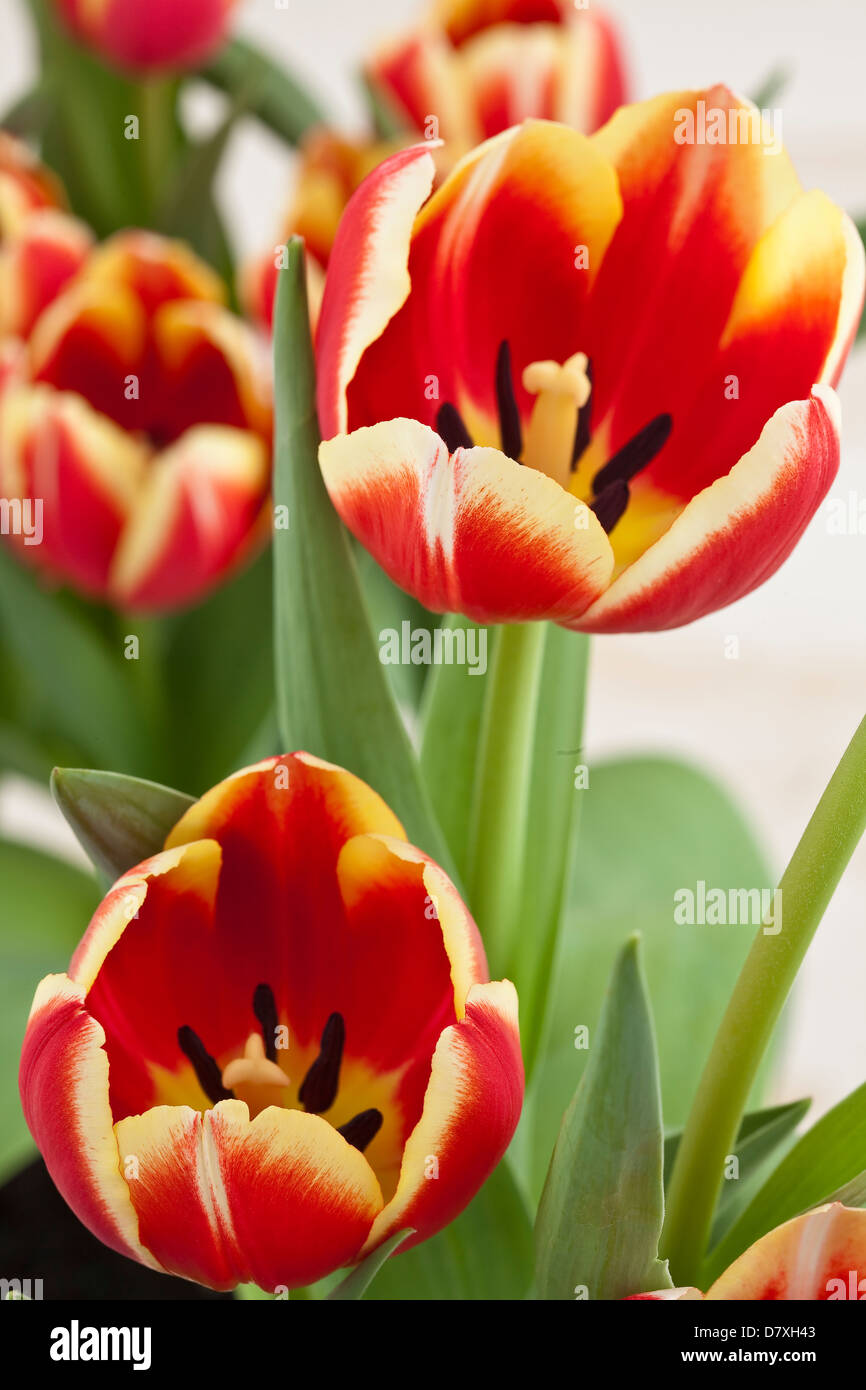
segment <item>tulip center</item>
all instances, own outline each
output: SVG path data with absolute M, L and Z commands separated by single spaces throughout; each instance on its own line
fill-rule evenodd
M 177 1035 L 180 1048 L 191 1064 L 201 1088 L 213 1105 L 228 1099 L 239 1099 L 247 1104 L 252 1119 L 268 1106 L 287 1106 L 292 1080 L 277 1060 L 278 1015 L 273 990 L 266 984 L 259 984 L 253 994 L 253 1011 L 260 1027 L 248 1034 L 242 1056 L 232 1059 L 222 1070 L 199 1036 L 187 1025 L 180 1027 Z M 309 1113 L 324 1115 L 337 1101 L 345 1040 L 345 1025 L 341 1013 L 333 1012 L 323 1028 L 318 1054 L 306 1071 L 298 1091 L 299 1106 Z M 382 1110 L 372 1107 L 359 1112 L 336 1129 L 350 1144 L 363 1151 L 383 1126 Z
M 632 480 L 654 460 L 669 439 L 673 422 L 670 413 L 659 413 L 604 462 L 604 454 L 599 458 L 592 435 L 592 365 L 584 352 L 575 353 L 562 364 L 549 359 L 532 362 L 522 372 L 522 388 L 535 399 L 524 439 L 521 417 L 514 390 L 510 348 L 506 340 L 499 347 L 495 370 L 495 391 L 502 451 L 519 463 L 543 473 L 586 502 L 608 534 L 622 519 L 630 503 Z M 452 454 L 458 448 L 470 449 L 474 442 L 454 403 L 444 402 L 437 412 L 436 427 Z

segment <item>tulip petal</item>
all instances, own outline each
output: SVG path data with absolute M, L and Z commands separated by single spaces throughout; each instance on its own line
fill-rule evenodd
M 492 449 L 459 450 L 452 456 L 435 432 L 414 420 L 391 420 L 323 443 L 319 459 L 328 490 L 340 517 L 394 580 L 432 610 L 463 612 L 479 623 L 547 618 L 562 622 L 576 619 L 606 588 L 614 563 L 609 541 L 593 513 L 546 475 L 521 465 Z
M 523 1100 L 523 1067 L 518 1032 L 516 991 L 509 981 L 472 985 L 467 997 L 465 1018 L 443 1031 L 435 1051 L 422 1116 L 407 1142 L 396 1193 L 376 1219 L 362 1254 L 368 1253 L 400 1228 L 410 1226 L 415 1232 L 400 1249 L 405 1250 L 441 1229 L 466 1205 L 502 1157 L 516 1128 Z
M 683 1286 L 681 1287 L 629 1296 L 625 1301 L 693 1301 L 702 1300 L 704 1296 L 699 1289 L 693 1286 Z
M 791 551 L 833 482 L 839 463 L 839 413 L 837 397 L 829 387 L 815 386 L 808 401 L 793 401 L 780 408 L 766 424 L 758 441 L 728 473 L 690 501 L 667 532 L 616 579 L 606 592 L 572 625 L 584 631 L 621 632 L 665 629 L 687 623 L 739 599 L 773 574 Z
M 435 168 L 429 144 L 413 146 L 387 159 L 370 174 L 347 205 L 336 238 L 318 328 L 317 341 L 319 418 L 324 437 L 344 431 L 347 423 L 346 390 L 368 345 L 375 340 L 405 301 L 411 286 L 407 267 L 412 224 L 433 183 Z
M 152 459 L 145 484 L 114 555 L 108 586 L 117 601 L 139 610 L 153 610 L 192 602 L 208 591 L 244 556 L 256 537 L 256 520 L 263 510 L 270 473 L 269 452 L 260 438 L 250 432 L 219 425 L 201 425 L 187 430 L 176 443 Z
M 157 311 L 152 322 L 153 343 L 158 365 L 156 395 L 148 426 L 162 438 L 176 440 L 185 430 L 199 424 L 218 424 L 255 431 L 267 439 L 271 429 L 271 405 L 269 384 L 261 344 L 248 325 L 218 305 L 187 300 L 168 303 Z
M 142 1239 L 168 1270 L 221 1290 L 240 1282 L 253 1281 L 269 1291 L 308 1285 L 355 1258 L 382 1204 L 380 1189 L 365 1157 L 319 1116 L 270 1106 L 250 1122 L 248 1109 L 241 1101 L 227 1101 L 203 1115 L 186 1107 L 161 1107 L 124 1119 L 117 1126 L 117 1143 L 125 1164 L 134 1156 L 136 1176 L 129 1180 L 129 1191 L 139 1220 Z
M 5 496 L 35 499 L 42 502 L 42 538 L 39 547 L 19 546 L 23 558 L 37 559 L 48 571 L 94 595 L 103 595 L 114 551 L 147 467 L 147 454 L 140 442 L 94 411 L 79 397 L 40 386 L 17 389 L 13 386 L 4 394 L 0 410 L 0 479 Z
M 835 1201 L 788 1221 L 761 1238 L 733 1263 L 709 1289 L 706 1298 L 712 1300 L 747 1301 L 783 1300 L 824 1301 L 866 1298 L 866 1210 L 847 1208 Z
M 702 450 L 677 443 L 685 435 L 683 422 L 705 377 L 700 364 L 710 364 L 706 376 L 713 379 L 712 421 L 726 409 L 723 376 L 716 368 L 719 341 L 751 252 L 761 237 L 800 193 L 800 184 L 782 147 L 770 155 L 757 137 L 772 134 L 755 109 L 721 85 L 701 92 L 674 92 L 621 109 L 590 142 L 615 167 L 624 204 L 623 216 L 600 269 L 581 347 L 593 361 L 593 466 L 598 467 L 661 411 L 673 415 L 673 437 L 642 477 L 687 498 L 730 468 L 738 456 L 755 441 L 763 421 L 783 402 L 803 396 L 817 376 L 813 373 L 754 415 L 738 404 L 739 418 L 751 431 L 714 474 L 704 470 L 692 485 L 677 483 L 679 469 L 697 469 L 711 434 L 704 414 Z M 700 370 L 683 370 L 684 353 Z
M 299 1050 L 318 1042 L 326 1017 L 338 1006 L 333 997 L 335 974 L 345 938 L 345 914 L 337 877 L 337 863 L 344 844 L 355 835 L 378 834 L 404 839 L 402 827 L 378 795 L 357 777 L 307 754 L 288 754 L 233 775 L 208 793 L 182 817 L 167 839 L 167 849 L 206 837 L 219 841 L 223 856 L 211 949 L 224 963 L 231 980 L 231 999 L 213 1001 L 206 1027 L 209 1048 L 215 1056 L 238 1045 L 253 1022 L 250 1002 L 257 984 L 265 982 L 274 990 L 279 1018 L 291 1026 L 291 1048 Z M 246 930 L 245 923 L 256 922 L 256 933 Z M 238 1038 L 239 1021 L 249 1020 Z
M 52 302 L 63 287 L 82 268 L 92 243 L 92 237 L 85 225 L 53 208 L 32 213 L 18 235 L 5 242 L 0 253 L 0 332 L 24 338 L 29 334 L 42 311 Z
M 364 1091 L 365 1071 L 394 1078 L 393 1090 L 385 1105 L 383 1126 L 364 1152 L 388 1197 L 396 1186 L 405 1141 L 421 1116 L 433 1052 L 442 1030 L 464 1017 L 466 997 L 473 984 L 489 979 L 481 938 L 468 911 L 447 876 L 419 850 L 393 837 L 362 835 L 345 842 L 336 869 L 346 914 L 345 932 L 339 950 L 334 953 L 331 988 L 334 1008 L 340 1010 L 346 1025 L 345 1058 L 360 1062 L 362 1082 L 351 1091 L 342 1083 L 330 1121 L 338 1126 L 378 1100 Z
M 104 1032 L 84 1007 L 84 989 L 64 975 L 46 976 L 37 989 L 23 1046 L 20 1070 L 20 1089 L 25 1118 L 56 1186 L 83 1223 L 104 1243 L 122 1254 L 159 1269 L 158 1261 L 140 1244 L 136 1216 L 122 1175 L 109 1104 L 109 1060 L 103 1048 Z
M 116 233 L 95 249 L 88 262 L 86 270 L 86 280 L 105 284 L 124 285 L 134 293 L 148 315 L 152 315 L 164 304 L 177 300 L 193 300 L 223 304 L 226 298 L 225 288 L 218 274 L 206 264 L 183 242 L 138 229 Z
M 433 425 L 441 401 L 451 401 L 462 413 L 475 442 L 499 445 L 494 368 L 502 340 L 510 343 L 516 399 L 525 419 L 534 400 L 522 385 L 523 369 L 532 362 L 550 358 L 562 363 L 584 346 L 586 313 L 591 289 L 623 210 L 614 169 L 585 135 L 547 121 L 529 121 L 484 143 L 461 161 L 421 210 L 414 227 L 409 265 L 411 292 L 405 304 L 364 354 L 348 392 L 350 429 L 402 415 Z M 329 363 L 323 363 L 326 379 L 332 375 Z M 340 260 L 335 246 L 332 267 Z

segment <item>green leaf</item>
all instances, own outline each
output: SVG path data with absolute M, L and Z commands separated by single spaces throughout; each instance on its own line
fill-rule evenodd
M 573 872 L 584 792 L 576 787 L 579 769 L 585 768 L 582 747 L 589 637 L 547 624 L 534 748 L 522 896 L 524 929 L 518 941 L 518 954 L 508 969 L 519 983 L 521 1036 L 527 1073 L 531 1074 L 540 1049 L 547 1017 L 551 980 L 564 921 L 564 903 Z
M 226 43 L 200 74 L 208 81 L 232 97 L 248 92 L 247 104 L 258 119 L 289 143 L 295 145 L 311 127 L 330 123 L 316 101 L 286 69 L 245 40 L 235 38 Z
M 155 783 L 110 772 L 75 769 L 55 769 L 50 783 L 56 803 L 94 865 L 113 882 L 130 868 L 162 850 L 166 836 L 194 801 L 191 797 Z
M 4 113 L 0 121 L 2 129 L 20 138 L 37 137 L 41 135 L 49 118 L 52 107 L 50 81 L 45 79 L 21 95 Z
M 415 1233 L 410 1227 L 398 1232 L 373 1251 L 334 1289 L 326 1297 L 330 1301 L 360 1300 L 388 1258 L 406 1238 Z
M 380 1272 L 368 1296 L 368 1300 L 499 1301 L 525 1299 L 532 1281 L 532 1231 L 528 1210 L 506 1159 L 502 1162 L 463 1213 L 457 1219 L 431 1239 L 388 1262 Z
M 389 629 L 397 632 L 402 638 L 402 624 L 408 621 L 410 634 L 424 630 L 432 635 L 440 626 L 440 615 L 430 613 L 414 598 L 399 588 L 360 544 L 356 542 L 352 547 L 370 614 L 373 630 L 380 640 L 383 630 Z M 385 669 L 399 704 L 412 718 L 417 710 L 428 680 L 440 668 L 419 664 L 401 662 L 397 664 L 386 664 Z
M 149 226 L 162 181 L 169 178 L 185 143 L 177 115 L 178 80 L 157 78 L 136 82 L 69 37 L 47 0 L 31 0 L 40 42 L 42 69 L 51 74 L 51 103 L 43 126 L 42 151 L 45 161 L 61 176 L 74 211 L 104 237 L 124 226 Z M 138 138 L 127 138 L 127 117 L 139 117 Z
M 32 734 L 48 732 L 51 737 L 68 741 L 85 761 L 111 767 L 146 770 L 149 756 L 146 737 L 136 709 L 133 683 L 122 657 L 119 641 L 115 651 L 69 596 L 49 592 L 4 548 L 0 546 L 0 639 L 4 660 L 14 660 L 25 687 L 26 730 Z
M 720 888 L 771 886 L 772 880 L 741 816 L 716 782 L 683 763 L 652 757 L 618 761 L 590 768 L 588 789 L 575 793 L 583 802 L 575 870 L 570 886 L 547 1040 L 518 1136 L 525 1161 L 528 1188 L 539 1191 L 560 1121 L 586 1061 L 586 1053 L 575 1048 L 575 1028 L 595 1025 L 618 942 L 635 929 L 641 933 L 643 958 L 657 1032 L 664 1115 L 669 1128 L 684 1123 L 702 1068 L 755 930 L 752 926 L 682 926 L 674 922 L 674 893 L 702 881 Z
M 249 765 L 251 746 L 273 707 L 273 581 L 270 549 L 233 580 L 219 588 L 206 602 L 171 619 L 167 636 L 164 683 L 169 714 L 167 734 L 171 757 L 165 775 L 200 794 L 241 766 Z M 279 751 L 278 741 L 266 749 L 268 753 Z
M 194 143 L 186 150 L 154 216 L 154 224 L 162 234 L 185 240 L 204 259 L 216 269 L 233 296 L 235 277 L 233 258 L 225 229 L 214 199 L 214 184 L 242 108 L 239 97 L 224 119 L 208 138 Z
M 866 1150 L 866 1087 L 864 1083 L 822 1117 L 802 1136 L 774 1170 L 740 1217 L 707 1257 L 702 1275 L 702 1287 L 706 1287 L 746 1249 L 765 1233 L 806 1210 L 830 1200 L 841 1186 L 860 1182 Z
M 0 1083 L 0 1180 L 5 1180 L 32 1155 L 32 1144 L 21 1111 L 17 1082 L 19 1054 L 33 995 L 38 982 L 48 973 L 63 972 L 98 903 L 100 895 L 95 880 L 75 867 L 30 847 L 0 840 Z
M 713 1232 L 713 1242 L 718 1241 L 737 1218 L 767 1175 L 768 1168 L 776 1165 L 780 1159 L 779 1149 L 793 1142 L 792 1135 L 810 1107 L 811 1100 L 805 1099 L 750 1112 L 743 1118 L 734 1152 L 737 1162 L 737 1176 L 724 1181 L 718 1204 Z M 665 1181 L 671 1173 L 682 1130 L 665 1136 Z
M 429 676 L 422 703 L 420 764 L 423 776 L 437 817 L 462 878 L 466 875 L 475 770 L 487 678 L 468 665 L 453 663 L 434 667 Z M 442 632 L 455 640 L 470 640 L 469 633 L 478 634 L 473 640 L 488 642 L 489 632 L 461 615 L 448 615 L 443 619 Z
M 276 430 L 274 496 L 276 509 L 284 508 L 289 525 L 274 531 L 275 635 L 278 716 L 285 748 L 305 749 L 349 769 L 374 787 L 403 822 L 409 839 L 448 869 L 449 856 L 420 777 L 419 767 L 378 654 L 357 571 L 344 528 L 332 506 L 318 467 L 319 433 L 315 407 L 315 380 L 301 240 L 290 242 L 287 268 L 281 272 L 275 315 Z
M 759 110 L 765 110 L 771 107 L 771 103 L 778 100 L 789 83 L 792 75 L 791 70 L 782 64 L 773 68 L 767 75 L 755 93 L 750 99 Z
M 611 1300 L 672 1285 L 665 1264 L 657 1256 L 664 1211 L 663 1184 L 663 1138 L 657 1057 L 650 1008 L 638 958 L 637 937 L 628 942 L 618 958 L 597 1032 L 593 1036 L 587 1068 L 564 1117 L 550 1165 L 536 1220 L 536 1288 L 540 1299 L 568 1300 L 584 1289 L 583 1297 Z

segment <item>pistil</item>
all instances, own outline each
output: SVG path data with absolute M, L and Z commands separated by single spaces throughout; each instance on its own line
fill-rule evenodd
M 235 1059 L 227 1065 L 222 1074 L 222 1085 L 247 1104 L 253 1117 L 270 1105 L 280 1105 L 284 1098 L 283 1093 L 291 1084 L 290 1079 L 280 1067 L 266 1056 L 264 1040 L 259 1032 L 252 1032 L 246 1042 L 243 1057 Z
M 576 353 L 563 364 L 548 360 L 534 362 L 525 368 L 522 379 L 524 389 L 537 397 L 529 423 L 522 463 L 546 474 L 567 489 L 570 481 L 579 413 L 589 400 L 591 383 L 587 370 L 588 360 L 585 353 Z

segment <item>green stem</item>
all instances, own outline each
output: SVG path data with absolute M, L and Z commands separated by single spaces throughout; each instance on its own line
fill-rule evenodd
M 494 967 L 508 960 L 519 913 L 533 746 L 545 631 L 542 622 L 501 627 L 498 631 L 483 715 L 470 831 L 468 876 L 470 901 Z
M 845 868 L 866 827 L 866 721 L 864 717 L 830 780 L 780 882 L 782 929 L 774 934 L 761 927 L 742 969 L 703 1073 L 677 1154 L 668 1191 L 666 1218 L 660 1253 L 669 1260 L 676 1284 L 696 1284 L 707 1245 L 726 1158 L 731 1152 L 758 1068 L 799 968 Z

